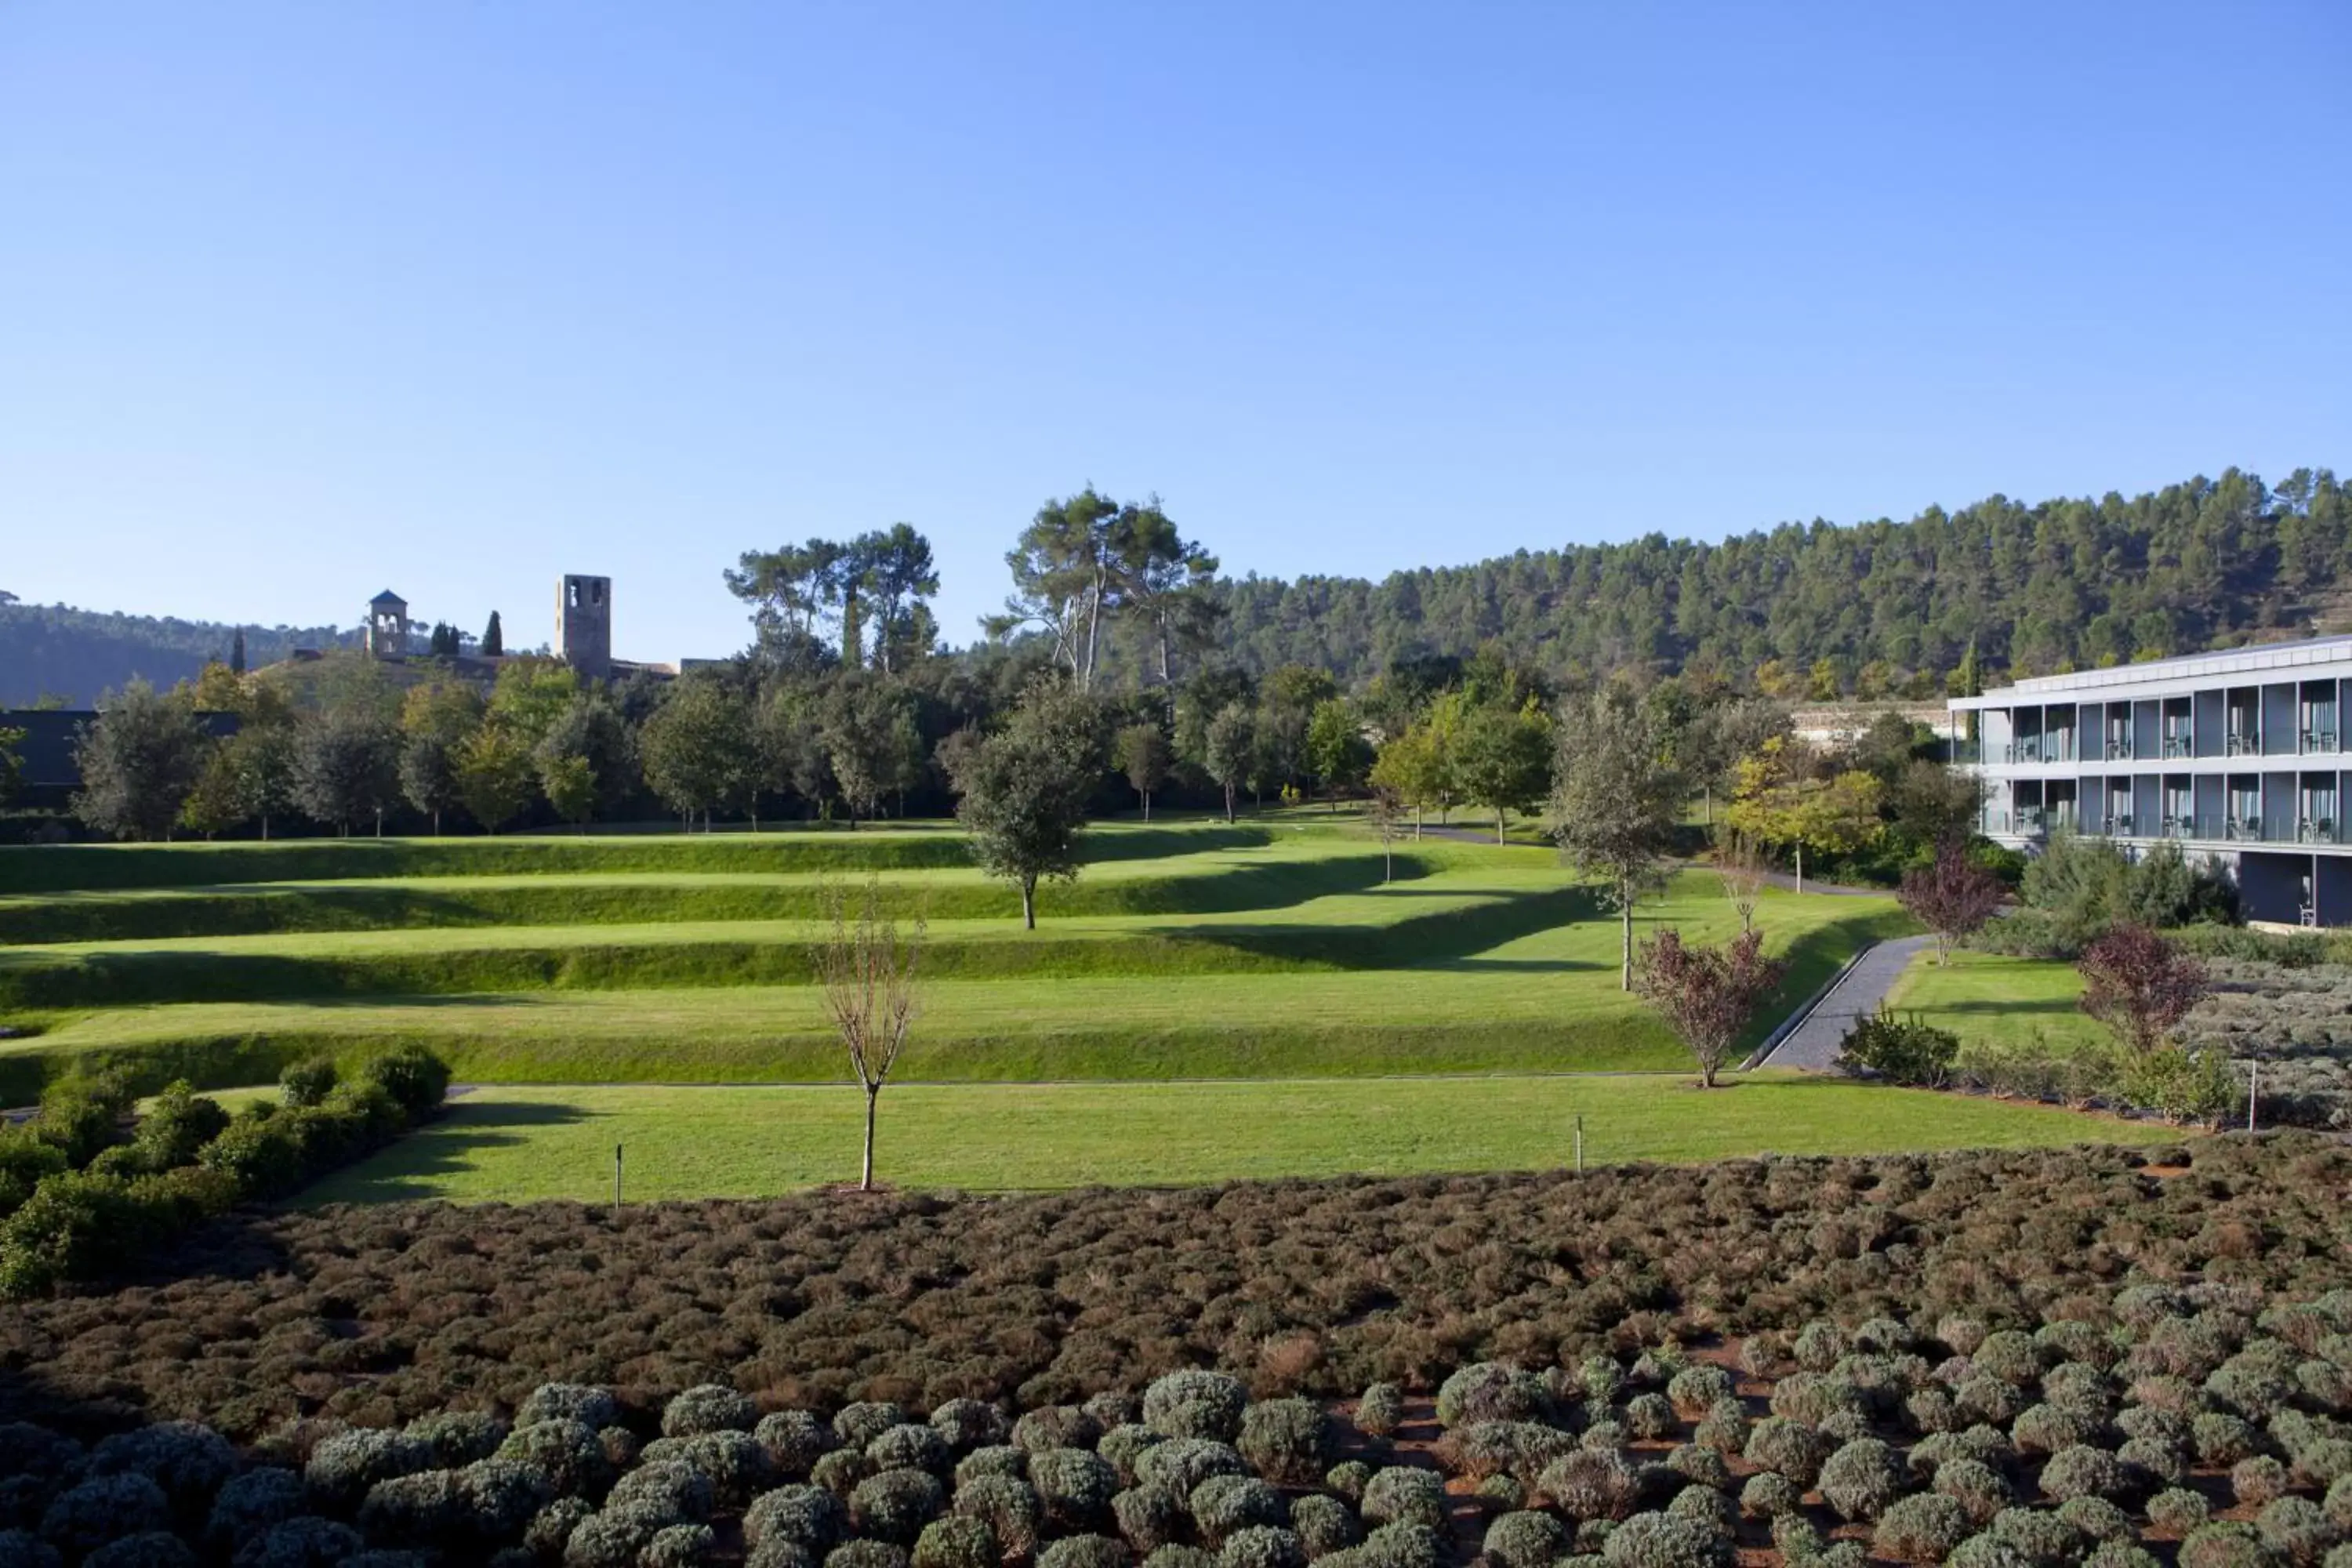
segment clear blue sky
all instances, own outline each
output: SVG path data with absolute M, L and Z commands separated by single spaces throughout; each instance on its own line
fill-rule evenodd
M 744 630 L 719 574 L 744 547 L 912 521 L 938 545 L 943 626 L 960 641 L 1005 589 L 1002 552 L 1041 500 L 1089 481 L 1120 495 L 1153 491 L 1235 572 L 1365 574 L 1654 531 L 1713 537 L 1792 518 L 1907 516 L 1930 502 L 2139 489 L 2227 466 L 2352 465 L 2352 8 L 2339 1 L 2225 5 L 751 5 L 78 3 L 0 3 L 0 585 L 30 600 L 266 623 L 352 622 L 382 586 L 474 629 L 498 606 L 515 643 L 546 637 L 559 571 L 614 576 L 618 652 L 649 659 L 732 650 Z

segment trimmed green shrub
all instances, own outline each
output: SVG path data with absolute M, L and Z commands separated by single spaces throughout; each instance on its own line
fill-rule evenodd
M 1382 1438 L 1391 1436 L 1402 1422 L 1403 1400 L 1401 1390 L 1392 1383 L 1371 1384 L 1364 1391 L 1358 1403 L 1355 1414 L 1355 1426 L 1367 1436 Z
M 1935 1468 L 1932 1485 L 1935 1493 L 1950 1498 L 1960 1506 L 1973 1526 L 1982 1528 L 2013 1501 L 2012 1489 L 2005 1477 L 1980 1460 L 1957 1457 L 1942 1463 Z
M 1206 1545 L 1219 1548 L 1233 1533 L 1250 1526 L 1271 1526 L 1282 1523 L 1286 1516 L 1281 1496 L 1263 1480 L 1250 1476 L 1217 1476 L 1205 1480 L 1188 1496 L 1188 1510 Z
M 2011 1426 L 2012 1439 L 2021 1453 L 2053 1455 L 2065 1448 L 2084 1443 L 2095 1435 L 2099 1425 L 2049 1403 L 2030 1405 L 2017 1416 Z
M 1004 1475 L 980 1475 L 960 1485 L 951 1502 L 954 1513 L 976 1520 L 988 1526 L 1009 1561 L 1020 1561 L 1033 1555 L 1044 1535 L 1044 1508 L 1036 1493 L 1025 1479 Z
M 1813 1320 L 1800 1328 L 1791 1344 L 1791 1355 L 1801 1371 L 1817 1373 L 1826 1373 L 1846 1353 L 1848 1342 L 1843 1330 L 1832 1321 Z
M 857 1483 L 848 1498 L 851 1518 L 864 1535 L 908 1547 L 917 1540 L 924 1524 L 938 1515 L 946 1499 L 940 1480 L 926 1471 L 911 1468 L 896 1468 L 878 1472 Z
M 1823 1461 L 1817 1486 L 1824 1500 L 1849 1521 L 1874 1520 L 1903 1491 L 1904 1468 L 1895 1452 L 1882 1440 L 1864 1437 L 1845 1444 Z
M 2263 1436 L 2241 1417 L 2220 1412 L 2203 1412 L 2192 1416 L 2191 1428 L 2199 1462 L 2204 1466 L 2227 1467 L 2261 1454 L 2265 1447 Z
M 930 1415 L 929 1425 L 945 1438 L 953 1453 L 960 1458 L 980 1448 L 1006 1443 L 1010 1431 L 1003 1412 L 993 1404 L 971 1398 L 953 1398 L 940 1405 Z
M 497 1457 L 518 1463 L 543 1481 L 553 1493 L 595 1500 L 602 1497 L 613 1481 L 614 1467 L 595 1430 L 577 1419 L 549 1419 L 517 1426 L 501 1443 Z M 306 1477 L 312 1488 L 332 1498 L 343 1489 L 338 1482 L 320 1483 L 320 1460 L 345 1440 L 362 1437 L 355 1433 L 330 1439 L 315 1451 Z M 383 1475 L 424 1468 L 432 1458 L 431 1446 L 403 1434 L 401 1442 L 413 1446 L 414 1459 L 402 1469 L 381 1469 Z M 380 1461 L 368 1461 L 378 1468 L 397 1462 L 389 1456 Z
M 688 1465 L 709 1480 L 720 1501 L 738 1508 L 777 1479 L 763 1447 L 751 1433 L 731 1427 L 683 1436 L 667 1436 L 646 1445 L 638 1457 L 641 1463 L 672 1459 Z
M 1299 1538 L 1288 1529 L 1257 1524 L 1238 1530 L 1223 1542 L 1217 1558 L 1221 1568 L 1304 1568 L 1308 1560 Z
M 2137 1531 L 2128 1515 L 2114 1502 L 2097 1497 L 2083 1496 L 2069 1500 L 2056 1510 L 2059 1518 L 2091 1540 L 2096 1542 L 2137 1540 Z
M 2284 1468 L 2276 1458 L 2263 1455 L 2242 1460 L 2232 1467 L 2231 1476 L 2232 1492 L 2239 1502 L 2259 1508 L 2286 1494 L 2291 1483 Z
M 1505 1472 L 1486 1476 L 1476 1483 L 1473 1495 L 1482 1508 L 1499 1513 L 1525 1510 L 1528 1500 L 1528 1487 L 1515 1476 Z
M 1808 1425 L 1777 1415 L 1759 1421 L 1751 1431 L 1744 1457 L 1753 1465 L 1785 1476 L 1801 1489 L 1811 1489 L 1828 1450 L 1820 1436 Z
M 910 1554 L 903 1545 L 878 1540 L 859 1539 L 849 1541 L 833 1550 L 824 1559 L 824 1568 L 910 1568 Z
M 2021 1388 L 2030 1388 L 2039 1384 L 2044 1366 L 2042 1350 L 2030 1334 L 2018 1331 L 2000 1331 L 1988 1335 L 1969 1358 L 1976 1371 L 2002 1380 Z
M 855 1489 L 877 1472 L 872 1461 L 859 1449 L 844 1447 L 820 1456 L 810 1470 L 810 1480 L 846 1500 Z
M 1731 1490 L 1734 1480 L 1722 1455 L 1714 1449 L 1685 1443 L 1677 1447 L 1667 1455 L 1665 1466 L 1690 1482 L 1725 1492 Z
M 1213 1476 L 1248 1476 L 1250 1468 L 1238 1451 L 1223 1442 L 1197 1438 L 1174 1438 L 1142 1450 L 1135 1464 L 1136 1479 L 1146 1484 L 1163 1485 L 1189 1498 L 1194 1489 Z
M 317 1056 L 289 1063 L 281 1072 L 278 1080 L 283 1102 L 289 1107 L 301 1108 L 320 1105 L 337 1084 L 340 1076 L 334 1060 L 330 1057 Z
M 753 1401 L 735 1390 L 719 1384 L 703 1384 L 688 1388 L 673 1397 L 665 1407 L 660 1428 L 664 1436 L 684 1436 L 727 1430 L 752 1431 L 760 1417 Z
M 890 1426 L 906 1424 L 910 1417 L 900 1405 L 887 1401 L 859 1401 L 846 1405 L 832 1418 L 832 1426 L 844 1446 L 861 1449 Z
M 2054 1513 L 2022 1508 L 2011 1508 L 1994 1518 L 1986 1533 L 2011 1548 L 2037 1568 L 2059 1568 L 2079 1557 L 2084 1543 L 2079 1531 Z
M 596 1386 L 565 1383 L 551 1383 L 537 1386 L 518 1408 L 513 1421 L 516 1428 L 547 1421 L 569 1420 L 599 1429 L 617 1424 L 621 1417 L 619 1404 L 610 1391 Z
M 1676 1425 L 1674 1408 L 1663 1395 L 1654 1393 L 1643 1393 L 1633 1396 L 1624 1406 L 1622 1419 L 1624 1426 L 1639 1441 L 1655 1441 L 1669 1436 Z
M 989 1528 L 980 1521 L 964 1516 L 951 1515 L 930 1521 L 923 1527 L 911 1554 L 911 1568 L 1001 1568 L 1002 1549 Z
M 1437 1568 L 1444 1554 L 1444 1542 L 1435 1529 L 1416 1521 L 1399 1521 L 1370 1531 L 1360 1546 L 1349 1550 L 1358 1558 L 1358 1568 Z
M 1540 1421 L 1552 1415 L 1552 1398 L 1538 1376 L 1502 1362 L 1481 1362 L 1461 1368 L 1444 1380 L 1436 1397 L 1436 1414 L 1440 1424 L 1448 1428 L 1477 1421 Z
M 1160 1434 L 1137 1422 L 1113 1426 L 1106 1432 L 1097 1447 L 1097 1451 L 1112 1468 L 1123 1486 L 1134 1486 L 1138 1479 L 1138 1465 L 1143 1451 L 1167 1440 Z M 1018 1450 L 1005 1450 L 1017 1454 Z
M 1775 1520 L 1796 1511 L 1802 1507 L 1802 1490 L 1786 1477 L 1772 1470 L 1759 1470 L 1748 1478 L 1740 1490 L 1739 1506 L 1743 1515 L 1756 1519 Z
M 1112 1515 L 1119 1533 L 1139 1553 L 1148 1553 L 1181 1538 L 1188 1513 L 1184 1499 L 1167 1488 L 1141 1485 L 1120 1491 L 1111 1500 Z
M 1139 1396 L 1122 1390 L 1106 1390 L 1091 1395 L 1083 1402 L 1082 1407 L 1106 1433 L 1118 1426 L 1141 1424 L 1141 1400 Z
M 2264 1545 L 2253 1526 L 2234 1521 L 2212 1521 L 2197 1528 L 2182 1540 L 2177 1560 L 2180 1568 L 2277 1568 L 2280 1559 Z
M 1936 1492 L 1902 1497 L 1884 1509 L 1873 1534 L 1874 1552 L 1898 1562 L 1925 1564 L 1941 1563 L 1971 1532 L 1972 1521 L 1967 1510 L 1955 1499 Z
M 1640 1497 L 1640 1481 L 1631 1464 L 1618 1452 L 1584 1449 L 1566 1456 L 1546 1467 L 1538 1481 L 1538 1489 L 1571 1520 L 1623 1519 L 1633 1511 Z
M 1567 1538 L 1558 1521 L 1548 1513 L 1523 1510 L 1501 1513 L 1489 1524 L 1481 1545 L 1484 1555 L 1499 1568 L 1549 1568 L 1566 1551 Z
M 197 1568 L 197 1557 L 176 1535 L 159 1531 L 119 1538 L 95 1550 L 83 1559 L 83 1568 Z
M 1713 1531 L 1696 1521 L 1664 1513 L 1651 1512 L 1635 1515 L 1622 1521 L 1610 1534 L 1601 1553 L 1612 1568 L 1718 1568 L 1731 1561 L 1730 1551 Z
M 961 1488 L 982 1477 L 1006 1477 L 1026 1481 L 1028 1455 L 1007 1445 L 984 1447 L 973 1450 L 958 1462 L 954 1473 L 955 1485 Z
M 946 1437 L 928 1425 L 904 1424 L 886 1429 L 866 1445 L 865 1452 L 879 1469 L 915 1468 L 939 1473 L 949 1471 L 952 1451 Z
M 638 1568 L 698 1568 L 709 1561 L 716 1545 L 716 1536 L 709 1525 L 700 1523 L 681 1523 L 658 1530 L 639 1556 Z
M 305 1513 L 308 1495 L 299 1474 L 281 1467 L 262 1467 L 233 1477 L 223 1484 L 212 1502 L 204 1532 L 205 1540 L 216 1552 L 226 1554 L 243 1542 L 264 1534 L 272 1526 Z
M 1727 1543 L 1737 1540 L 1739 1512 L 1731 1499 L 1713 1488 L 1694 1485 L 1685 1488 L 1674 1496 L 1664 1511 L 1672 1516 L 1689 1520 L 1706 1526 Z
M 838 1439 L 828 1421 L 805 1410 L 787 1410 L 768 1415 L 759 1421 L 753 1430 L 754 1438 L 767 1453 L 775 1473 L 782 1478 L 806 1478 L 817 1460 L 838 1446 Z
M 1324 1486 L 1337 1495 L 1352 1502 L 1360 1500 L 1373 1473 L 1372 1467 L 1361 1460 L 1346 1460 L 1335 1466 L 1325 1474 Z
M 1032 1453 L 1055 1448 L 1093 1448 L 1102 1436 L 1101 1426 L 1082 1408 L 1076 1405 L 1046 1406 L 1023 1414 L 1012 1427 L 1011 1445 Z
M 147 1476 L 127 1473 L 84 1480 L 59 1494 L 43 1512 L 39 1529 L 40 1538 L 70 1558 L 79 1558 L 117 1539 L 169 1528 L 170 1506 L 163 1489 Z
M 452 1073 L 448 1065 L 431 1052 L 416 1047 L 404 1047 L 366 1060 L 358 1075 L 360 1083 L 377 1087 L 388 1093 L 412 1124 L 437 1114 L 444 1102 Z
M 1667 1384 L 1666 1394 L 1677 1414 L 1695 1419 L 1708 1411 L 1719 1402 L 1736 1397 L 1736 1384 L 1728 1373 L 1715 1365 L 1696 1364 L 1686 1368 L 1675 1374 Z
M 2189 1489 L 2176 1488 L 2157 1493 L 2145 1506 L 2148 1521 L 2155 1529 L 2183 1536 L 2208 1521 L 2210 1507 L 2202 1494 Z
M 1361 1540 L 1361 1531 L 1355 1512 L 1337 1498 L 1310 1492 L 1294 1500 L 1290 1507 L 1291 1525 L 1310 1559 L 1318 1559 L 1333 1552 L 1357 1544 Z
M 1157 1549 L 1144 1562 L 1144 1568 L 1216 1568 L 1217 1559 L 1214 1554 L 1191 1545 L 1171 1544 Z
M 1037 1557 L 1037 1568 L 1129 1568 L 1131 1559 L 1124 1544 L 1107 1537 L 1091 1533 L 1072 1536 L 1051 1543 Z
M 1265 1478 L 1281 1484 L 1311 1486 L 1328 1467 L 1328 1422 L 1320 1406 L 1307 1399 L 1288 1398 L 1253 1404 L 1245 1408 L 1237 1449 Z
M 1053 1529 L 1067 1532 L 1090 1531 L 1108 1522 L 1111 1499 L 1119 1489 L 1116 1470 L 1097 1455 L 1083 1449 L 1064 1448 L 1031 1452 L 1027 1476 L 1045 1510 L 1046 1521 Z
M 2305 1498 L 2287 1495 L 2264 1505 L 2254 1523 L 2265 1544 L 2299 1568 L 2315 1568 L 2328 1548 L 2336 1543 L 2341 1533 L 2318 1505 Z
M 2114 1500 L 2129 1496 L 2135 1489 L 2129 1470 L 2115 1455 L 2086 1444 L 2076 1444 L 2062 1449 L 2051 1458 L 2041 1473 L 2040 1483 L 2044 1493 L 2059 1501 L 2087 1497 Z
M 1143 1407 L 1144 1424 L 1171 1437 L 1204 1438 L 1229 1444 L 1238 1436 L 1247 1398 L 1245 1386 L 1228 1374 L 1202 1369 L 1190 1369 L 1168 1373 L 1155 1380 L 1146 1390 Z

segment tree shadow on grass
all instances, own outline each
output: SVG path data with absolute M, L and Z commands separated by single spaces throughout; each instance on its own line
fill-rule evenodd
M 1598 898 L 1591 888 L 1570 887 L 1504 896 L 1466 907 L 1436 910 L 1391 923 L 1280 926 L 1198 925 L 1181 933 L 1182 940 L 1215 945 L 1257 957 L 1309 966 L 1345 970 L 1459 969 L 1488 968 L 1564 973 L 1598 967 L 1591 963 L 1561 959 L 1486 959 L 1477 956 L 1517 940 L 1593 918 L 1601 912 Z
M 305 1208 L 337 1203 L 374 1204 L 430 1199 L 444 1195 L 440 1180 L 472 1168 L 476 1156 L 485 1150 L 521 1146 L 533 1131 L 594 1121 L 602 1114 L 572 1105 L 533 1101 L 480 1101 L 459 1099 L 441 1120 L 294 1195 L 285 1206 Z
M 2079 1002 L 2074 997 L 2034 997 L 2000 1000 L 1937 1002 L 1933 1011 L 1938 1016 L 1949 1014 L 1977 1017 L 2002 1017 L 2026 1014 L 2083 1016 Z

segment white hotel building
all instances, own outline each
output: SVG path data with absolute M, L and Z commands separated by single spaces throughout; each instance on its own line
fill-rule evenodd
M 2234 871 L 2246 919 L 2286 924 L 2352 926 L 2352 826 L 2344 819 L 2352 764 L 2344 717 L 2352 700 L 2352 636 L 2257 647 L 2032 679 L 1950 702 L 1955 763 L 1978 774 L 1988 786 L 1981 830 L 1997 842 L 2030 850 L 2062 828 L 2115 838 L 2133 852 L 2165 838 L 2176 841 L 2190 858 L 2218 861 Z

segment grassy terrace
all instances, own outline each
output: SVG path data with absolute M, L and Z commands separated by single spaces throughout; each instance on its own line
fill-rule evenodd
M 1706 1093 L 1685 1079 L 1636 1075 L 1157 1084 L 905 1085 L 884 1093 L 877 1173 L 893 1184 L 982 1191 L 1191 1183 L 1258 1177 L 1559 1168 L 1571 1161 L 1573 1118 L 1583 1115 L 1589 1163 L 1697 1162 L 1733 1152 L 1836 1153 L 2148 1140 L 2147 1126 L 2066 1112 L 1790 1075 L 1759 1075 Z M 861 1115 L 856 1091 L 845 1088 L 631 1086 L 625 1088 L 494 1088 L 464 1096 L 447 1120 L 305 1194 L 305 1201 L 611 1199 L 614 1144 L 625 1146 L 626 1192 L 633 1200 L 767 1195 L 856 1176 Z
M 1918 1014 L 1926 1021 L 1959 1035 L 1963 1040 L 1980 1040 L 1999 1044 L 2024 1044 L 2038 1036 L 2061 1047 L 2101 1038 L 2102 1027 L 2080 1010 L 2081 980 L 2073 964 L 2058 961 L 2035 960 L 1957 950 L 1948 967 L 1937 966 L 1931 953 L 1920 954 L 1889 994 L 1889 1005 L 1899 1012 Z
M 385 864 L 415 858 L 430 877 L 19 894 L 0 907 L 0 919 L 100 931 L 118 918 L 149 935 L 27 944 L 0 952 L 0 1007 L 43 1032 L 0 1052 L 0 1076 L 60 1052 L 125 1053 L 212 1083 L 267 1079 L 290 1057 L 417 1041 L 449 1054 L 463 1078 L 481 1081 L 836 1081 L 843 1069 L 812 978 L 823 879 L 850 843 L 869 847 L 894 904 L 929 911 L 924 1018 L 905 1071 L 937 1079 L 1142 1079 L 1675 1068 L 1682 1053 L 1646 1012 L 1615 988 L 1615 928 L 1544 850 L 1428 841 L 1399 848 L 1397 882 L 1380 885 L 1380 856 L 1360 834 L 1307 817 L 1265 826 L 1104 829 L 1085 879 L 1048 895 L 1040 931 L 1022 931 L 1009 893 L 964 867 L 901 865 L 911 849 L 961 845 L 936 832 L 615 841 L 610 853 L 645 863 L 673 848 L 689 868 L 584 869 L 520 878 L 510 865 L 520 841 L 394 844 Z M 1788 994 L 1802 995 L 1864 940 L 1900 923 L 1889 902 L 1771 897 L 1763 921 L 1794 964 Z M 1711 937 L 1732 922 L 1712 878 L 1691 875 L 1644 914 Z M 190 849 L 214 874 L 283 872 L 269 846 Z M 313 930 L 322 909 L 405 921 L 393 929 Z M 537 840 L 559 868 L 605 851 L 599 840 Z M 730 877 L 698 864 L 730 843 L 761 868 Z M 478 847 L 488 868 L 471 880 L 447 876 L 447 861 Z M 702 900 L 761 918 L 667 918 Z M 168 849 L 126 856 L 177 879 Z M 258 922 L 271 929 L 219 934 L 152 934 Z M 790 869 L 803 847 L 829 864 Z M 121 874 L 101 848 L 86 862 Z

